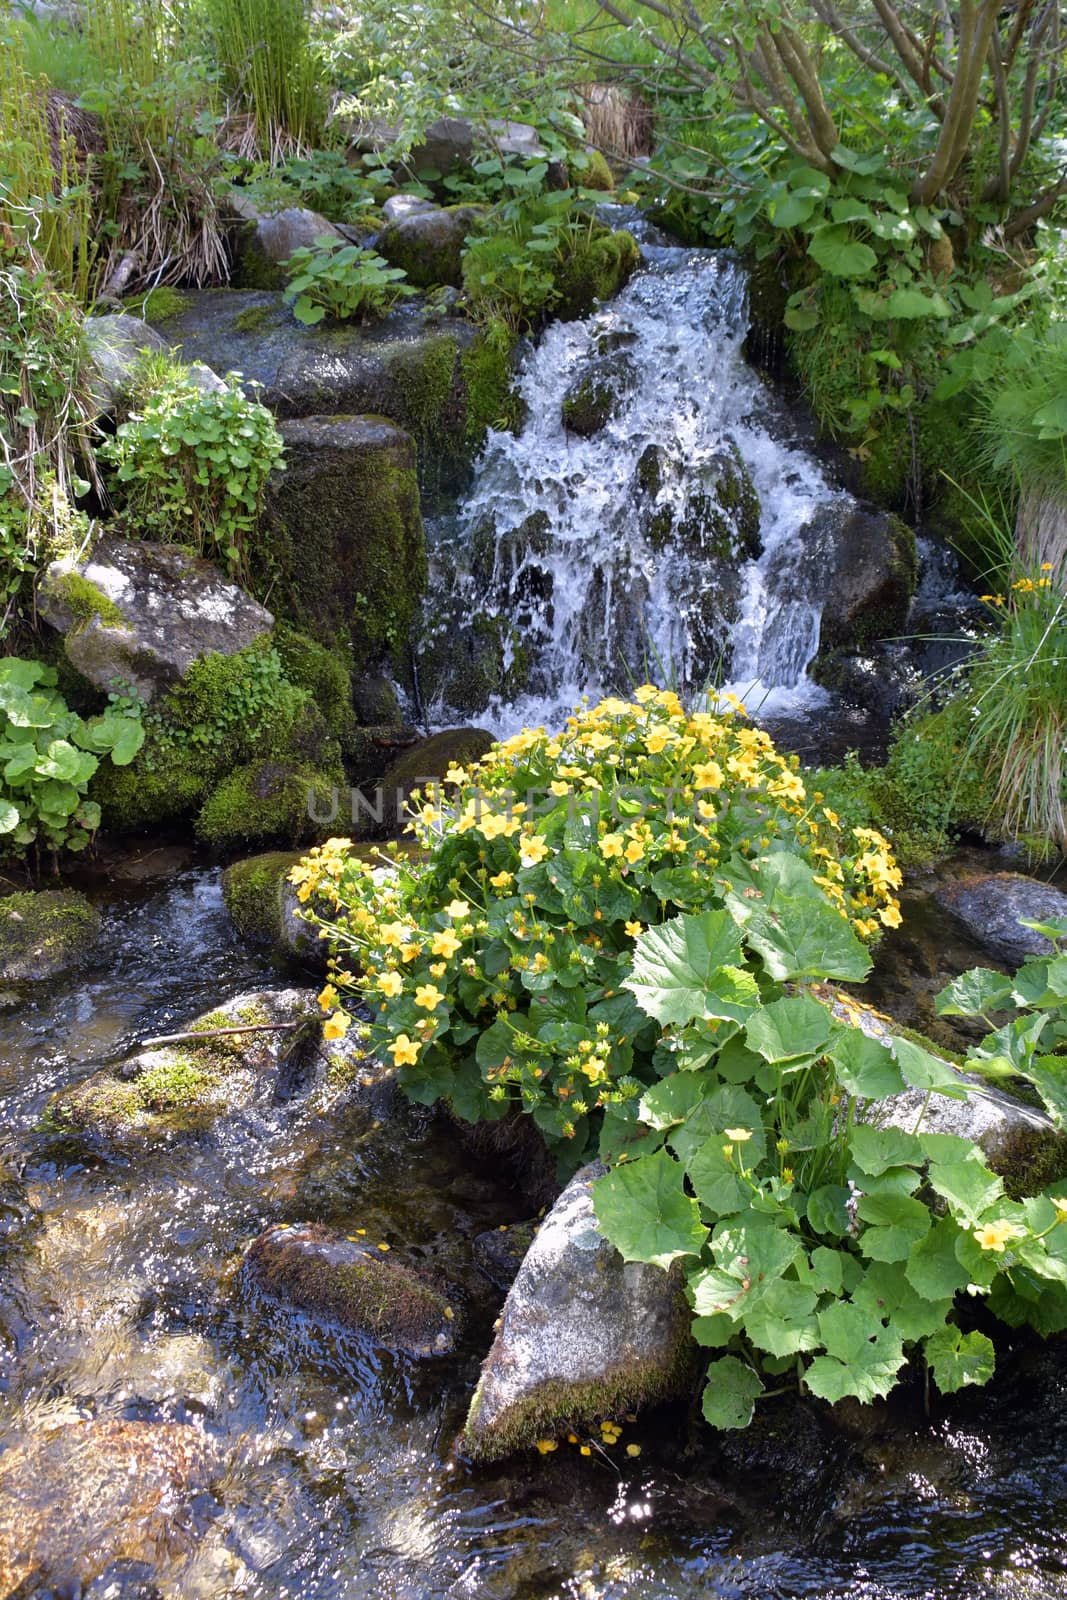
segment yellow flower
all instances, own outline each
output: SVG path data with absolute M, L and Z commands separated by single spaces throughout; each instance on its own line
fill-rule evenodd
M 973 1236 L 982 1250 L 1002 1253 L 1009 1241 L 1023 1236 L 1023 1230 L 1009 1221 L 998 1221 L 986 1224 L 974 1232 Z
M 549 848 L 543 839 L 537 836 L 523 837 L 520 843 L 520 856 L 521 864 L 524 868 L 539 864 L 549 853 Z
M 457 898 L 443 908 L 445 913 L 455 921 L 459 921 L 468 916 L 470 912 L 470 905 L 465 901 Z
M 445 998 L 442 992 L 433 984 L 417 986 L 415 996 L 415 1005 L 430 1011 L 434 1010 Z
M 538 1450 L 542 1455 L 554 1452 L 558 1447 L 558 1441 L 546 1438 L 536 1440 L 536 1446 Z
M 1059 1223 L 1067 1222 L 1067 1198 L 1051 1197 L 1056 1214 L 1056 1222 Z
M 640 704 L 645 704 L 655 699 L 659 692 L 654 685 L 647 683 L 635 689 L 634 694 L 634 699 Z
M 727 1143 L 722 1146 L 722 1154 L 728 1161 L 732 1156 L 734 1147 L 732 1143 Z
M 491 886 L 497 889 L 505 889 L 514 881 L 514 875 L 506 870 L 502 870 L 488 879 Z
M 347 1033 L 351 1019 L 343 1012 L 337 1012 L 326 1020 L 323 1029 L 323 1037 L 327 1040 L 335 1040 L 343 1038 Z
M 382 944 L 396 948 L 403 946 L 411 938 L 412 928 L 400 921 L 382 925 L 379 931 L 379 938 Z
M 461 947 L 461 942 L 450 928 L 436 933 L 431 942 L 431 954 L 447 958 L 451 958 Z
M 840 819 L 837 813 L 825 806 L 822 809 L 822 814 L 831 825 L 836 828 L 840 827 Z
M 627 861 L 631 864 L 635 864 L 641 860 L 645 853 L 644 845 L 639 839 L 631 839 L 626 846 L 624 854 Z
M 629 937 L 636 938 L 644 931 L 643 924 L 639 921 L 627 921 L 625 924 L 625 931 Z
M 591 749 L 598 752 L 603 752 L 611 747 L 612 741 L 609 736 L 599 732 L 595 732 L 587 737 L 586 742 Z
M 600 842 L 600 850 L 604 857 L 608 859 L 622 856 L 624 849 L 624 842 L 622 836 L 617 833 L 608 832 Z
M 402 991 L 403 981 L 399 973 L 393 970 L 382 972 L 378 980 L 378 989 L 388 997 L 395 997 Z
M 878 914 L 881 921 L 886 927 L 895 928 L 901 926 L 902 920 L 900 909 L 896 902 L 891 902 L 886 906 L 881 908 Z
M 417 1061 L 420 1046 L 405 1033 L 401 1033 L 388 1049 L 393 1056 L 395 1065 L 413 1064 Z
M 317 997 L 318 1004 L 324 1012 L 330 1011 L 337 1003 L 339 998 L 337 989 L 332 983 L 328 983 Z
M 750 1130 L 743 1128 L 729 1128 L 724 1130 L 726 1138 L 736 1143 L 744 1143 L 751 1139 L 753 1135 Z
M 442 977 L 447 970 L 447 964 L 444 960 L 435 963 L 431 963 L 429 969 L 432 976 L 436 978 Z
M 705 763 L 699 764 L 693 769 L 692 778 L 694 786 L 698 789 L 720 789 L 724 782 L 724 776 L 721 768 L 716 760 Z
M 641 1453 L 641 1446 L 636 1443 L 631 1443 L 626 1446 L 626 1454 L 631 1457 L 638 1457 Z

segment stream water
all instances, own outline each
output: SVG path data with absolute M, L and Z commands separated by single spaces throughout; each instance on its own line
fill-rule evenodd
M 165 1596 L 406 1600 L 688 1600 L 692 1597 L 903 1600 L 1047 1600 L 1067 1594 L 1067 1367 L 1058 1351 L 1009 1341 L 993 1388 L 923 1414 L 919 1395 L 855 1433 L 828 1430 L 817 1409 L 780 1400 L 751 1431 L 715 1440 L 700 1421 L 668 1407 L 627 1429 L 643 1453 L 625 1464 L 568 1450 L 473 1470 L 451 1452 L 501 1298 L 470 1258 L 474 1235 L 522 1217 L 520 1196 L 460 1150 L 451 1131 L 424 1111 L 355 1107 L 316 1117 L 298 1103 L 232 1114 L 201 1137 L 122 1155 L 41 1128 L 48 1093 L 233 994 L 295 981 L 235 941 L 214 871 L 189 868 L 136 883 L 108 881 L 93 890 L 106 917 L 102 957 L 76 977 L 12 992 L 0 1017 L 2 1119 L 0 1209 L 0 1447 L 78 1416 L 194 1421 L 214 1442 L 221 1470 L 183 1539 L 114 1568 L 82 1591 L 64 1573 L 19 1595 Z M 257 1314 L 236 1292 L 231 1268 L 243 1244 L 269 1221 L 310 1219 L 366 1230 L 406 1260 L 447 1276 L 465 1330 L 454 1358 L 416 1363 L 318 1329 L 305 1317 Z M 903 1013 L 948 974 L 980 958 L 926 899 L 911 927 L 890 938 L 880 1000 Z M 35 1488 L 46 1506 L 56 1489 L 44 1481 Z

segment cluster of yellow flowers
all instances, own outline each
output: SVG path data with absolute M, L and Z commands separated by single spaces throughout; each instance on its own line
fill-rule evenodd
M 1053 571 L 1052 562 L 1042 562 L 1039 571 L 1044 575 L 1035 579 L 1025 575 L 1011 584 L 1011 592 L 1018 594 L 1033 594 L 1053 586 L 1053 580 L 1047 575 Z M 979 597 L 984 602 L 1003 608 L 1007 603 L 1007 597 L 1002 594 L 985 594 Z
M 615 883 L 662 902 L 657 874 L 667 872 L 680 887 L 668 896 L 680 905 L 705 903 L 721 855 L 738 850 L 751 859 L 782 844 L 808 858 L 825 893 L 864 940 L 901 921 L 895 891 L 902 881 L 886 840 L 872 828 L 847 831 L 819 793 L 808 795 L 795 758 L 778 754 L 768 733 L 746 722 L 741 704 L 687 712 L 675 693 L 644 684 L 629 701 L 612 697 L 575 713 L 557 736 L 531 728 L 499 743 L 476 765 L 452 768 L 432 795 L 415 797 L 410 827 L 431 864 L 449 840 L 453 900 L 441 906 L 434 875 L 417 882 L 418 869 L 371 863 L 353 854 L 351 842 L 337 837 L 314 849 L 289 875 L 303 904 L 315 899 L 314 915 L 339 960 L 349 952 L 362 971 L 360 989 L 381 1014 L 403 1005 L 387 1047 L 396 1065 L 415 1066 L 428 1043 L 449 1024 L 450 1003 L 464 977 L 483 982 L 489 1002 L 499 1010 L 512 1007 L 505 971 L 496 987 L 484 971 L 484 936 L 501 902 L 507 899 L 508 968 L 536 976 L 563 959 L 582 963 L 590 952 L 617 950 L 623 925 L 611 932 L 599 908 L 590 912 L 591 927 L 554 927 L 535 906 L 539 898 L 522 875 L 547 861 L 551 883 L 555 859 L 583 850 L 592 861 L 591 892 L 597 896 Z M 573 1072 L 571 1103 L 579 1116 L 586 1108 L 581 1086 L 597 1087 L 609 1078 L 610 1041 L 587 1038 L 567 1061 Z M 326 994 L 332 1007 L 353 975 L 340 971 Z M 344 1011 L 335 1010 L 328 1026 L 338 1038 L 348 1025 Z M 624 924 L 627 942 L 641 934 L 643 923 L 629 916 Z

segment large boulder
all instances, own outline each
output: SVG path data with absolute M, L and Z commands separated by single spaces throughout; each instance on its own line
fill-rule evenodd
M 1023 925 L 1023 919 L 1037 922 L 1067 917 L 1067 895 L 1052 885 L 1015 873 L 965 876 L 942 886 L 936 893 L 936 900 L 954 915 L 974 938 L 1004 962 L 1016 966 L 1032 956 L 1053 953 L 1053 944 L 1044 935 Z
M 344 1235 L 317 1224 L 274 1225 L 253 1240 L 244 1257 L 243 1278 L 250 1289 L 305 1313 L 314 1320 L 339 1326 L 361 1335 L 386 1348 L 421 1357 L 447 1355 L 454 1346 L 455 1316 L 445 1295 L 392 1255 L 384 1242 Z
M 214 1454 L 203 1432 L 185 1423 L 108 1419 L 70 1423 L 33 1433 L 6 1449 L 0 1460 L 0 1593 L 78 1594 L 114 1562 L 146 1564 L 150 1570 L 176 1568 L 195 1540 L 190 1512 L 191 1497 L 210 1486 Z
M 369 831 L 395 832 L 403 822 L 408 798 L 413 790 L 438 785 L 452 766 L 463 767 L 481 758 L 494 745 L 493 735 L 486 730 L 474 727 L 446 729 L 418 741 L 387 769 L 381 780 L 371 811 Z
M 797 542 L 803 545 L 812 591 L 823 601 L 819 643 L 820 654 L 838 648 L 860 650 L 902 631 L 919 575 L 914 533 L 898 518 L 847 499 L 826 504 L 819 510 Z
M 236 256 L 233 280 L 244 288 L 259 289 L 281 288 L 286 279 L 286 263 L 297 248 L 315 248 L 320 239 L 327 239 L 341 246 L 345 241 L 336 228 L 323 216 L 306 208 L 289 207 L 273 212 L 261 211 L 250 198 L 238 190 L 230 190 L 229 207 L 242 224 L 236 230 Z
M 478 205 L 458 205 L 415 212 L 388 224 L 377 237 L 377 250 L 393 266 L 403 269 L 411 283 L 419 287 L 442 285 L 460 286 L 462 281 L 461 261 L 465 240 L 488 208 Z
M 464 319 L 433 310 L 411 300 L 370 326 L 329 320 L 309 329 L 296 323 L 280 294 L 213 289 L 188 292 L 188 307 L 165 325 L 168 336 L 188 360 L 207 361 L 219 371 L 237 369 L 249 390 L 281 418 L 369 414 L 386 416 L 414 437 L 419 447 L 420 484 L 424 496 L 452 496 L 466 488 L 472 462 L 488 427 L 505 412 L 511 377 L 511 353 Z
M 404 648 L 417 611 L 426 575 L 426 557 L 413 439 L 385 417 L 330 414 L 282 423 L 287 468 L 269 483 L 260 545 L 266 561 L 278 574 L 277 592 L 292 622 L 326 645 L 345 644 L 357 669 L 376 666 Z
M 312 1079 L 321 1066 L 319 1016 L 313 990 L 291 989 L 241 995 L 173 1032 L 206 1036 L 141 1050 L 116 1067 L 100 1070 L 50 1097 L 47 1116 L 54 1125 L 96 1134 L 119 1146 L 151 1144 L 205 1130 L 226 1114 L 277 1098 L 292 1098 L 285 1088 L 294 1073 Z M 245 1030 L 237 1033 L 218 1033 L 227 1027 Z
M 176 545 L 101 537 L 82 559 L 64 558 L 51 564 L 38 590 L 38 608 L 45 620 L 64 635 L 64 652 L 80 674 L 97 687 L 109 691 L 116 682 L 132 686 L 146 702 L 180 681 L 195 662 L 209 653 L 232 656 L 269 633 L 274 623 L 271 613 L 223 576 L 215 566 Z
M 343 799 L 338 773 L 328 774 L 290 761 L 266 758 L 241 765 L 221 778 L 208 795 L 195 818 L 195 830 L 201 840 L 219 849 L 256 844 L 294 845 L 324 839 L 333 829 Z
M 82 894 L 71 890 L 58 891 L 18 892 L 0 898 L 0 981 L 42 980 L 54 977 L 80 963 L 98 939 L 101 924 L 99 913 Z
M 83 331 L 84 345 L 88 366 L 90 390 L 94 404 L 102 415 L 121 417 L 128 401 L 138 364 L 146 352 L 166 350 L 166 343 L 159 333 L 140 318 L 124 313 L 110 313 L 86 318 Z
M 541 1225 L 507 1297 L 495 1342 L 484 1364 L 462 1436 L 463 1447 L 476 1459 L 496 1459 L 535 1442 L 682 1391 L 691 1372 L 690 1313 L 680 1278 L 655 1266 L 628 1262 L 598 1233 L 590 1186 L 605 1169 L 595 1162 L 576 1174 Z

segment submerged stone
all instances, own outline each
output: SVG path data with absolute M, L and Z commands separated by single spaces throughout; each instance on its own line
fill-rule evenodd
M 39 980 L 51 978 L 79 964 L 97 940 L 101 926 L 99 913 L 82 894 L 72 890 L 19 892 L 0 898 L 0 981 Z
M 172 1422 L 130 1421 L 108 1418 L 33 1432 L 0 1456 L 0 1594 L 28 1592 L 78 1593 L 113 1563 L 127 1561 L 162 1568 L 179 1561 L 196 1541 L 189 1514 L 190 1497 L 209 1486 L 213 1469 L 213 1451 L 205 1435 L 193 1426 Z
M 290 989 L 242 995 L 185 1025 L 168 1031 L 206 1034 L 202 1045 L 193 1040 L 142 1050 L 114 1068 L 103 1069 L 50 1097 L 46 1114 L 52 1125 L 97 1134 L 116 1144 L 149 1144 L 174 1136 L 201 1132 L 230 1112 L 274 1099 L 292 1064 L 294 1053 L 319 1048 L 319 1013 L 313 990 Z M 233 1026 L 249 1030 L 233 1034 L 216 1032 Z M 270 1026 L 279 1023 L 298 1025 L 283 1029 Z
M 1022 919 L 1037 922 L 1067 917 L 1067 894 L 1051 885 L 1014 872 L 963 877 L 940 888 L 934 898 L 958 919 L 970 934 L 1004 962 L 1019 965 L 1031 956 L 1053 954 L 1052 942 L 1038 931 L 1022 926 Z
M 38 590 L 38 608 L 45 619 L 64 636 L 64 652 L 79 673 L 98 688 L 110 691 L 117 681 L 132 686 L 145 701 L 178 683 L 195 663 L 209 653 L 232 656 L 267 635 L 274 624 L 271 614 L 211 564 L 180 546 L 102 537 L 78 563 L 66 558 L 52 563 Z
M 691 1372 L 690 1314 L 680 1277 L 644 1263 L 627 1263 L 597 1230 L 590 1186 L 605 1169 L 595 1162 L 575 1175 L 540 1227 L 508 1294 L 496 1339 L 483 1367 L 462 1434 L 462 1446 L 476 1459 L 495 1459 L 572 1428 L 681 1392 Z
M 444 1295 L 376 1244 L 340 1234 L 317 1223 L 277 1224 L 253 1240 L 245 1255 L 243 1275 L 248 1286 L 314 1317 L 360 1334 L 385 1348 L 416 1356 L 445 1355 L 454 1347 L 455 1316 Z

